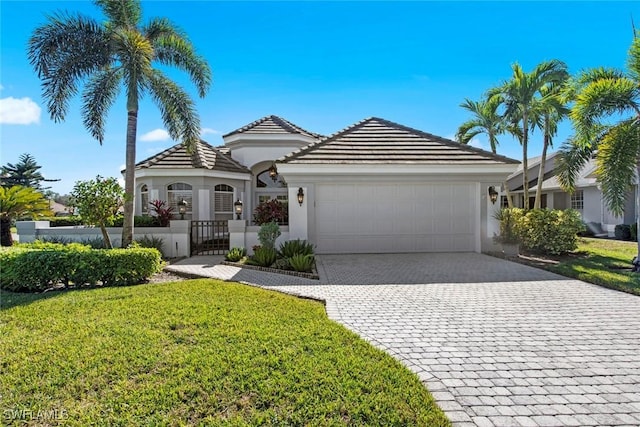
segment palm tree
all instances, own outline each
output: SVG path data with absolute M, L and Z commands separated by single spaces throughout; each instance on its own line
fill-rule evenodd
M 500 97 L 483 98 L 477 102 L 466 99 L 460 106 L 473 114 L 473 118 L 460 125 L 456 134 L 456 140 L 463 144 L 467 144 L 476 136 L 480 134 L 485 134 L 489 140 L 491 151 L 495 154 L 499 143 L 497 137 L 505 131 L 505 127 L 502 117 L 498 111 L 501 101 Z
M 84 124 L 92 136 L 102 144 L 104 139 L 104 128 L 107 111 L 113 104 L 122 88 L 125 92 L 127 113 L 125 192 L 127 196 L 124 207 L 123 248 L 131 243 L 133 234 L 134 180 L 137 124 L 139 101 L 143 95 L 149 94 L 159 109 L 165 126 L 171 138 L 182 141 L 189 149 L 199 140 L 200 124 L 194 103 L 188 94 L 154 65 L 174 66 L 186 72 L 194 83 L 200 97 L 204 97 L 211 82 L 210 68 L 204 59 L 197 55 L 187 35 L 165 18 L 154 18 L 145 25 L 141 24 L 141 6 L 139 0 L 94 0 L 107 19 L 104 23 L 80 15 L 58 14 L 48 18 L 47 23 L 35 29 L 29 41 L 29 60 L 42 81 L 43 95 L 51 118 L 56 122 L 63 121 L 67 112 L 70 99 L 77 93 L 79 84 L 84 84 L 82 95 L 82 112 Z
M 498 111 L 502 101 L 501 96 L 494 96 L 490 97 L 486 97 L 477 102 L 466 99 L 460 106 L 468 111 L 472 113 L 473 117 L 459 126 L 455 139 L 462 144 L 467 144 L 476 136 L 480 134 L 485 134 L 489 141 L 491 150 L 495 155 L 499 143 L 497 136 L 505 132 L 507 127 L 502 116 Z M 512 202 L 507 185 L 505 181 L 504 185 L 509 208 L 512 207 Z
M 30 187 L 16 186 L 10 187 L 0 187 L 0 246 L 11 246 L 13 241 L 10 229 L 12 220 L 19 217 L 28 216 L 35 218 L 38 216 L 51 215 L 48 201 L 41 193 Z
M 538 91 L 541 96 L 540 105 L 541 126 L 543 133 L 543 146 L 539 168 L 534 208 L 538 210 L 541 206 L 542 192 L 542 187 L 546 162 L 546 157 L 548 148 L 553 145 L 553 137 L 556 135 L 559 122 L 563 120 L 569 112 L 565 104 L 566 98 L 564 88 L 564 81 L 560 84 L 547 84 Z
M 626 73 L 620 70 L 602 68 L 585 71 L 574 81 L 575 103 L 571 110 L 570 117 L 575 127 L 575 136 L 561 150 L 560 182 L 567 191 L 574 191 L 577 174 L 594 153 L 597 166 L 596 175 L 602 189 L 604 199 L 611 211 L 618 215 L 623 214 L 627 192 L 636 184 L 636 212 L 640 211 L 637 180 L 640 175 L 640 88 L 640 38 L 635 37 L 629 50 L 628 69 Z M 638 252 L 640 255 L 640 238 L 638 244 Z
M 519 132 L 513 135 L 520 140 L 523 151 L 523 178 L 524 208 L 529 209 L 528 156 L 528 140 L 530 131 L 540 122 L 537 114 L 538 110 L 539 92 L 542 87 L 549 84 L 560 83 L 566 79 L 568 75 L 566 66 L 563 62 L 556 60 L 541 62 L 531 72 L 526 73 L 518 63 L 512 65 L 513 74 L 511 79 L 505 82 L 501 86 L 490 91 L 490 96 L 501 96 L 505 109 L 504 117 L 505 121 L 519 128 Z

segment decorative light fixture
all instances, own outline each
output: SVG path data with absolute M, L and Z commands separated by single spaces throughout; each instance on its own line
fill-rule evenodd
M 299 187 L 297 195 L 297 199 L 300 206 L 302 206 L 302 205 L 304 201 L 304 191 L 302 187 Z
M 186 209 L 188 205 L 188 203 L 184 198 L 179 202 L 178 203 L 180 216 L 181 216 L 180 220 L 184 220 L 184 216 L 186 212 Z
M 274 182 L 277 180 L 278 171 L 276 166 L 275 163 L 272 163 L 272 164 L 268 171 L 269 173 L 269 175 Z
M 495 204 L 497 200 L 498 196 L 499 193 L 496 190 L 494 186 L 489 186 L 488 188 L 488 192 L 490 200 L 493 203 L 491 204 Z
M 236 215 L 236 219 L 240 221 L 241 217 L 243 210 L 243 203 L 242 201 L 238 199 L 234 204 L 234 207 Z

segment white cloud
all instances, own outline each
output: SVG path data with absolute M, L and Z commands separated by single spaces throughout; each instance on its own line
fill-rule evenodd
M 0 91 L 4 90 L 4 87 L 1 83 L 0 86 Z
M 5 124 L 9 124 L 28 125 L 33 123 L 38 124 L 40 120 L 41 109 L 34 101 L 27 97 L 19 99 L 10 97 L 0 99 L 0 123 Z
M 170 137 L 167 131 L 163 129 L 156 129 L 142 135 L 140 138 L 141 141 L 151 142 L 156 141 L 165 141 L 170 139 Z
M 202 128 L 200 132 L 200 136 L 202 137 L 207 134 L 220 134 L 221 132 L 217 130 L 210 128 Z

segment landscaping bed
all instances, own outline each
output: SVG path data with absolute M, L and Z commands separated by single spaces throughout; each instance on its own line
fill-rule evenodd
M 4 336 L 0 352 L 4 373 L 0 378 L 0 392 L 5 410 L 17 413 L 21 410 L 60 415 L 60 420 L 30 420 L 30 424 L 99 425 L 411 425 L 446 426 L 451 425 L 419 379 L 399 362 L 326 317 L 322 304 L 256 288 L 209 279 L 201 279 L 130 287 L 103 288 L 80 292 L 50 292 L 43 294 L 0 294 L 0 319 Z M 20 295 L 8 304 L 7 295 Z
M 565 255 L 556 256 L 525 253 L 521 252 L 520 256 L 508 259 L 528 265 L 557 273 L 564 276 L 578 279 L 602 286 L 634 294 L 640 296 L 640 274 L 631 272 L 631 261 L 637 253 L 637 243 L 606 239 L 586 238 L 579 238 L 577 249 Z M 494 255 L 505 257 L 501 254 Z
M 251 265 L 241 262 L 222 261 L 221 264 L 260 271 L 293 276 L 305 278 L 315 280 L 319 280 L 319 276 L 315 270 L 311 273 L 294 271 L 292 270 L 287 270 L 276 268 L 266 267 Z

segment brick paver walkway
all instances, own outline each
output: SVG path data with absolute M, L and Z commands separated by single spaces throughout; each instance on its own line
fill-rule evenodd
M 569 426 L 640 425 L 640 301 L 638 297 L 606 289 L 517 264 L 477 254 L 400 254 L 378 255 L 321 256 L 319 264 L 321 283 L 285 277 L 280 284 L 272 275 L 246 271 L 230 274 L 267 288 L 326 300 L 328 315 L 403 362 L 419 376 L 456 426 Z

